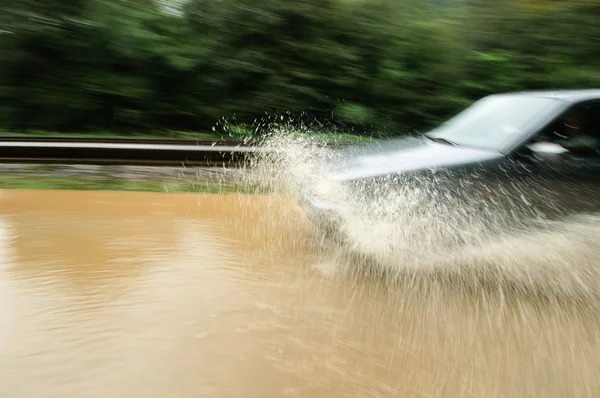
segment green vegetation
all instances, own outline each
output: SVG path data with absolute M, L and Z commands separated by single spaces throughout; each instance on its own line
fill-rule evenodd
M 308 131 L 394 134 L 427 128 L 483 95 L 496 92 L 529 89 L 600 87 L 600 0 L 513 0 L 493 1 L 471 0 L 296 0 L 200 0 L 172 1 L 138 0 L 31 0 L 3 2 L 0 6 L 0 130 L 30 133 L 39 131 L 94 135 L 161 136 L 209 139 L 263 134 L 268 128 L 263 121 L 266 115 L 286 114 L 300 126 L 307 120 L 317 120 L 323 124 Z
M 265 188 L 253 185 L 231 184 L 203 183 L 195 182 L 166 183 L 158 181 L 133 181 L 84 178 L 62 177 L 55 177 L 51 178 L 31 176 L 16 178 L 0 178 L 0 189 L 65 190 L 122 191 L 160 192 L 179 193 L 241 193 L 246 194 L 266 192 Z
M 24 131 L 4 130 L 0 132 L 0 136 L 11 137 L 23 137 L 27 136 L 48 137 L 97 138 L 156 138 L 179 139 L 189 139 L 210 141 L 228 138 L 219 134 L 204 132 L 182 132 L 160 131 L 136 132 L 100 132 L 96 131 L 84 132 L 72 132 L 68 131 L 64 132 L 41 131 L 29 130 Z

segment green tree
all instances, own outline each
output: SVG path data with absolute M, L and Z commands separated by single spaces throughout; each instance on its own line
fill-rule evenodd
M 28 0 L 3 3 L 0 7 L 0 127 L 19 130 L 96 131 L 208 130 L 223 118 L 232 117 L 245 126 L 266 114 L 303 114 L 369 133 L 377 129 L 393 134 L 426 129 L 483 95 L 503 91 L 552 88 L 600 87 L 600 1 L 508 0 L 493 2 L 478 0 L 294 0 L 191 0 L 176 2 L 141 0 Z

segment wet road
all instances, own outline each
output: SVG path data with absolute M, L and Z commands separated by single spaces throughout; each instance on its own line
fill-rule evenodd
M 466 294 L 435 284 L 425 291 L 392 289 L 382 281 L 336 275 L 336 257 L 330 251 L 312 245 L 302 219 L 288 200 L 275 197 L 40 191 L 3 191 L 0 200 L 0 397 L 145 397 L 330 397 L 600 397 L 600 314 L 580 306 Z

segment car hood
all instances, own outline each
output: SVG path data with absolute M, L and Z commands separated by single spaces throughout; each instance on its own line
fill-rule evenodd
M 326 165 L 325 173 L 328 178 L 337 181 L 343 182 L 393 174 L 415 172 L 438 168 L 452 168 L 496 160 L 503 157 L 502 153 L 490 150 L 468 147 L 454 146 L 447 144 L 434 142 L 423 137 L 405 137 L 376 143 L 356 146 L 336 151 L 335 155 Z

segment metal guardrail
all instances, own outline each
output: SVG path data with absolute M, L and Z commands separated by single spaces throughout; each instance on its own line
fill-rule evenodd
M 256 144 L 244 144 L 232 141 L 212 141 L 165 139 L 146 139 L 124 138 L 115 139 L 103 138 L 76 138 L 68 139 L 56 137 L 0 137 L 0 163 L 74 164 L 105 165 L 202 166 L 238 166 L 248 161 L 252 156 L 268 150 Z M 327 145 L 333 148 L 347 145 Z
M 201 166 L 238 165 L 248 160 L 249 155 L 264 151 L 260 146 L 250 145 L 243 145 L 237 142 L 152 139 L 110 139 L 96 138 L 73 139 L 38 137 L 2 137 L 0 141 L 0 163 L 77 164 L 144 165 L 165 166 L 179 166 L 186 165 Z

